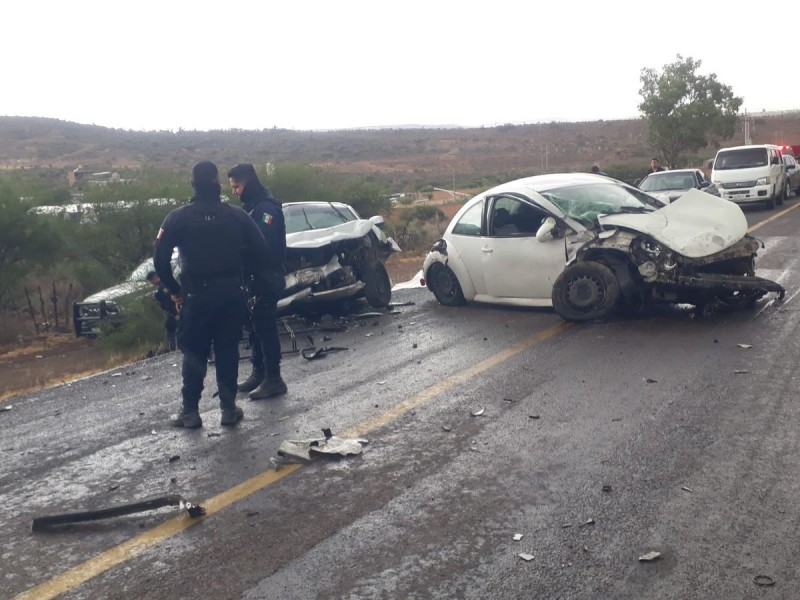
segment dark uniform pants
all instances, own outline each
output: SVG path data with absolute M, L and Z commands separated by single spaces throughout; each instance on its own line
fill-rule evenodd
M 216 373 L 221 408 L 234 407 L 237 390 L 239 350 L 238 346 L 241 335 L 241 325 L 246 311 L 245 296 L 241 288 L 234 284 L 212 285 L 186 295 L 178 322 L 177 343 L 183 354 L 182 374 L 183 378 L 182 394 L 184 410 L 189 413 L 197 410 L 202 392 L 212 343 L 214 348 Z
M 277 326 L 276 309 L 278 298 L 276 293 L 265 294 L 258 298 L 251 310 L 251 321 L 252 327 L 250 335 L 251 359 L 254 371 L 265 373 L 269 376 L 278 375 L 281 361 L 281 345 Z

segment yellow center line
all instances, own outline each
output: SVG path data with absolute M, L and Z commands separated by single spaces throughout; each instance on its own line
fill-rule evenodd
M 17 596 L 14 600 L 47 600 L 69 591 L 112 568 L 129 560 L 164 540 L 176 535 L 227 507 L 276 482 L 299 469 L 301 464 L 291 464 L 278 471 L 272 470 L 263 472 L 215 496 L 202 504 L 206 511 L 206 517 L 194 519 L 186 515 L 175 517 L 129 540 L 95 556 L 59 575 Z M 386 424 L 448 390 L 486 371 L 534 345 L 568 329 L 573 324 L 562 321 L 468 368 L 426 388 L 383 413 L 360 423 L 341 433 L 345 437 L 362 436 Z
M 777 213 L 766 219 L 755 224 L 748 229 L 747 232 L 750 233 L 775 220 L 796 209 L 800 206 L 800 202 Z

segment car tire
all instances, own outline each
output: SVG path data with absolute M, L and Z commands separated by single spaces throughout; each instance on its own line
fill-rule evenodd
M 766 199 L 765 205 L 766 209 L 771 210 L 775 209 L 776 205 L 776 196 L 774 195 L 767 200 Z
M 610 315 L 616 308 L 620 299 L 620 286 L 612 270 L 604 264 L 593 261 L 587 261 L 574 264 L 568 267 L 559 275 L 554 284 L 552 294 L 552 300 L 555 311 L 567 321 L 586 321 L 604 318 Z
M 363 269 L 361 275 L 362 279 L 365 284 L 364 293 L 368 303 L 374 308 L 383 308 L 389 305 L 391 301 L 392 288 L 390 278 L 383 263 L 378 262 L 373 266 L 367 267 Z
M 453 271 L 448 267 L 439 263 L 434 263 L 429 270 L 426 278 L 427 286 L 433 293 L 439 303 L 446 306 L 456 306 L 465 304 L 463 292 L 457 277 Z

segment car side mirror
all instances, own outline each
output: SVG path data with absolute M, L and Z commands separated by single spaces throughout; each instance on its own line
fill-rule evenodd
M 708 181 L 704 181 L 702 182 L 701 182 L 699 187 L 702 189 L 706 188 L 712 184 Z
M 369 220 L 373 225 L 379 228 L 383 228 L 385 224 L 385 221 L 383 217 L 379 215 L 377 215 L 370 217 Z
M 671 199 L 669 195 L 665 194 L 660 194 L 655 197 L 664 204 L 666 205 L 671 203 Z
M 553 232 L 554 232 L 556 225 L 556 220 L 552 217 L 545 218 L 540 227 L 537 231 L 536 237 L 539 242 L 545 242 L 550 240 L 554 238 Z

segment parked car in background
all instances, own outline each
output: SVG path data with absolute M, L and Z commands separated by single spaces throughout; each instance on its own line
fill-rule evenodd
M 638 183 L 637 188 L 656 196 L 663 195 L 668 196 L 670 201 L 675 200 L 691 189 L 699 189 L 716 196 L 720 195 L 716 187 L 705 176 L 701 169 L 677 169 L 666 171 L 654 172 L 649 174 Z
M 582 321 L 605 317 L 620 308 L 635 312 L 653 302 L 690 304 L 704 308 L 749 306 L 768 292 L 785 293 L 779 284 L 755 276 L 755 258 L 760 242 L 747 235 L 747 220 L 738 206 L 694 188 L 669 205 L 634 187 L 606 177 L 591 174 L 571 173 L 535 176 L 503 184 L 480 194 L 465 203 L 426 257 L 423 266 L 423 281 L 441 304 L 454 305 L 475 301 L 522 306 L 552 306 L 565 320 Z
M 774 209 L 776 205 L 782 204 L 788 196 L 788 189 L 786 185 L 785 169 L 778 146 L 767 144 L 724 148 L 719 150 L 714 160 L 711 179 L 718 189 L 722 198 L 741 204 L 746 204 L 763 201 L 768 209 Z
M 287 261 L 286 290 L 277 305 L 282 312 L 327 302 L 362 297 L 373 307 L 385 307 L 390 303 L 392 284 L 384 264 L 389 255 L 401 250 L 394 240 L 386 237 L 382 230 L 384 219 L 380 215 L 363 220 L 352 206 L 336 202 L 299 202 L 283 204 L 287 235 Z
M 784 164 L 786 173 L 787 187 L 790 192 L 800 195 L 800 164 L 798 164 L 796 159 L 793 154 L 782 154 L 782 159 Z

